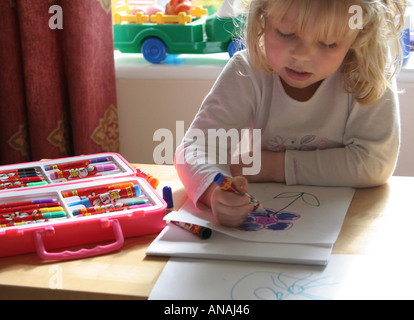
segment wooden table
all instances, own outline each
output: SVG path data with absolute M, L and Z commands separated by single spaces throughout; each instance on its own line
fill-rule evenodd
M 147 247 L 155 239 L 156 235 L 148 235 L 139 237 L 126 239 L 122 250 L 109 254 L 80 260 L 60 262 L 50 262 L 42 260 L 35 253 L 3 258 L 0 258 L 0 299 L 117 299 L 143 299 L 147 298 L 169 258 L 146 257 L 145 252 Z M 388 183 L 380 187 L 357 190 L 348 212 L 334 250 L 335 254 L 364 254 L 368 255 L 397 257 L 401 255 L 413 254 L 414 234 L 414 213 L 413 202 L 414 177 L 392 177 Z M 137 165 L 161 180 L 157 190 L 161 195 L 163 186 L 168 185 L 173 188 L 174 205 L 177 210 L 186 200 L 186 194 L 173 166 Z

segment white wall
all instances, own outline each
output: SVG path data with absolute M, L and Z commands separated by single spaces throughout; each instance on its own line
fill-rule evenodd
M 167 65 L 150 65 L 139 55 L 129 55 L 115 56 L 117 83 L 117 93 L 120 129 L 120 152 L 128 161 L 138 163 L 153 163 L 153 151 L 160 142 L 153 140 L 154 132 L 161 128 L 169 129 L 175 135 L 176 121 L 184 121 L 185 129 L 189 127 L 202 102 L 227 60 L 227 54 L 210 55 L 202 56 L 182 55 L 172 58 Z M 406 91 L 400 95 L 401 112 L 402 140 L 400 156 L 398 162 L 395 175 L 414 176 L 414 57 L 407 68 L 402 71 L 398 78 L 399 88 Z M 177 145 L 174 140 L 174 150 Z
M 405 176 L 414 176 L 414 80 L 411 82 L 398 82 L 399 88 L 405 90 L 400 95 L 401 128 L 401 148 L 396 170 L 395 169 L 394 175 Z
M 175 141 L 176 121 L 184 121 L 185 130 L 189 127 L 200 106 L 203 99 L 209 91 L 213 83 L 213 80 L 162 80 L 152 79 L 148 80 L 136 79 L 117 79 L 118 112 L 119 116 L 120 142 L 120 152 L 129 162 L 140 163 L 153 163 L 153 150 L 162 142 L 153 140 L 153 136 L 156 130 L 163 129 L 167 129 L 174 133 L 174 144 L 173 149 L 175 150 L 176 145 Z

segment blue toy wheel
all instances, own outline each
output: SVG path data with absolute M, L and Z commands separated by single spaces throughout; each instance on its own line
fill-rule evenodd
M 244 41 L 242 39 L 238 38 L 236 39 L 234 39 L 229 43 L 228 48 L 228 53 L 230 57 L 230 58 L 237 52 L 244 49 L 245 47 Z
M 168 48 L 163 41 L 157 38 L 149 38 L 143 42 L 141 49 L 141 51 L 144 57 L 148 62 L 156 64 L 163 62 L 167 57 L 168 53 Z

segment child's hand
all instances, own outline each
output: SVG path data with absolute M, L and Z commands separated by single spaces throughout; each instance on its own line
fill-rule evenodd
M 249 212 L 254 208 L 250 203 L 250 199 L 248 196 L 236 194 L 232 192 L 225 191 L 218 187 L 216 187 L 211 195 L 211 208 L 214 214 L 222 225 L 232 227 L 236 227 L 242 225 L 245 221 Z M 239 176 L 232 178 L 233 184 L 240 193 L 243 194 L 247 192 L 248 181 L 243 177 Z
M 275 152 L 266 150 L 262 150 L 261 155 L 261 165 L 260 172 L 256 175 L 245 175 L 246 179 L 250 182 L 264 182 L 268 181 L 275 182 L 285 182 L 285 177 L 284 162 L 285 152 Z M 242 164 L 242 158 L 239 159 L 239 164 L 234 164 L 230 165 L 231 174 L 234 176 L 239 176 L 243 175 L 243 168 L 249 166 Z

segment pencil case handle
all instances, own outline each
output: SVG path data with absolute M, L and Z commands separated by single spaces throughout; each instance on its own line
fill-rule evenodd
M 40 230 L 35 232 L 34 234 L 36 250 L 38 254 L 42 259 L 49 260 L 68 260 L 84 258 L 108 253 L 119 249 L 123 246 L 124 242 L 124 238 L 121 226 L 118 220 L 114 219 L 107 222 L 112 226 L 115 236 L 115 242 L 106 245 L 102 245 L 89 249 L 84 248 L 77 251 L 68 251 L 68 250 L 61 252 L 47 252 L 44 245 L 43 239 L 43 235 L 46 230 Z

